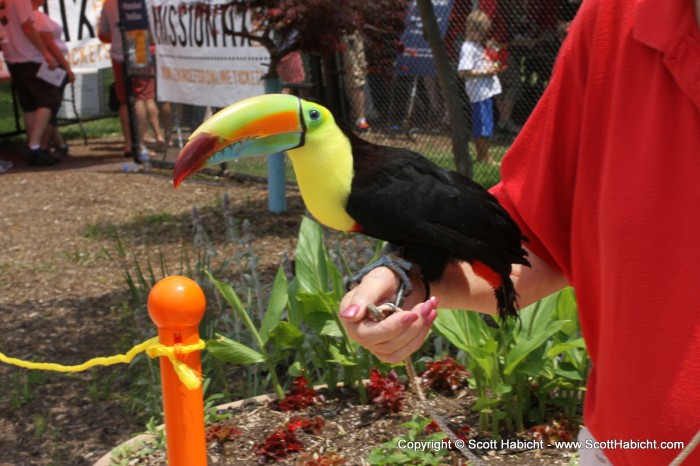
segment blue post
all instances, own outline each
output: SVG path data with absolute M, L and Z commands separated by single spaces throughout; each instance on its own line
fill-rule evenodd
M 275 153 L 267 156 L 268 170 L 268 211 L 275 213 L 286 212 L 286 199 L 285 195 L 286 181 L 284 161 L 284 153 Z M 280 93 L 282 88 L 281 79 L 264 79 L 264 84 L 265 94 Z

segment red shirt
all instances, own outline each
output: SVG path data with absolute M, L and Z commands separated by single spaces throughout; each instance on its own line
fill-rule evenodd
M 583 332 L 593 364 L 585 400 L 584 421 L 597 441 L 647 440 L 688 442 L 700 428 L 700 39 L 693 0 L 585 0 L 562 47 L 551 83 L 502 165 L 502 182 L 493 190 L 530 238 L 529 249 L 565 275 L 576 289 Z M 605 453 L 615 465 L 668 465 L 681 450 L 606 448 Z M 700 466 L 700 446 L 683 464 Z

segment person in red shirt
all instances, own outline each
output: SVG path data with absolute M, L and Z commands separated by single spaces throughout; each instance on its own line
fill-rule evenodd
M 584 409 L 585 437 L 601 442 L 657 441 L 657 448 L 582 450 L 581 465 L 610 464 L 625 466 L 669 465 L 682 451 L 664 448 L 663 442 L 683 442 L 687 447 L 700 430 L 700 309 L 695 293 L 700 252 L 700 84 L 700 0 L 588 0 L 583 3 L 560 50 L 551 83 L 502 163 L 502 182 L 491 190 L 520 226 L 529 241 L 531 268 L 515 266 L 512 272 L 521 307 L 571 284 L 576 290 L 583 333 L 592 362 Z M 394 314 L 381 323 L 365 319 L 367 303 L 381 303 L 392 298 L 399 282 L 390 270 L 380 267 L 365 277 L 360 285 L 343 297 L 340 316 L 351 337 L 385 361 L 397 363 L 419 348 L 436 316 L 437 299 L 418 302 L 425 295 L 420 278 L 413 279 L 416 289 L 404 304 L 411 312 Z M 452 264 L 440 282 L 429 285 L 443 307 L 495 313 L 495 302 L 489 285 L 473 274 L 468 264 Z M 700 465 L 700 448 L 691 448 L 684 465 Z

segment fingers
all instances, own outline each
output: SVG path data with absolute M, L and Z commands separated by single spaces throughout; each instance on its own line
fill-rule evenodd
M 366 348 L 381 360 L 390 363 L 398 363 L 406 359 L 414 352 L 420 348 L 428 333 L 433 322 L 437 316 L 437 299 L 434 297 L 424 303 L 416 305 L 411 311 L 397 312 L 381 322 L 376 322 L 369 319 L 354 321 L 341 315 L 341 321 L 348 331 L 349 336 Z M 358 305 L 358 315 L 361 310 Z
M 380 267 L 369 272 L 358 286 L 346 294 L 342 300 L 340 306 L 340 317 L 349 322 L 358 322 L 364 319 L 366 315 L 366 308 L 367 304 L 381 304 L 392 299 L 399 285 L 398 279 L 390 269 L 384 267 Z

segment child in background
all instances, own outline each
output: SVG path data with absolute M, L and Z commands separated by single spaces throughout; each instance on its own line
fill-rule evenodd
M 465 89 L 471 103 L 472 117 L 472 132 L 477 154 L 477 161 L 495 165 L 499 164 L 490 157 L 489 152 L 490 139 L 493 135 L 494 123 L 493 96 L 501 94 L 501 85 L 496 73 L 503 70 L 486 55 L 486 45 L 492 25 L 490 18 L 482 10 L 473 10 L 467 18 L 466 27 L 466 39 L 461 48 L 458 69 L 458 75 L 465 80 Z

